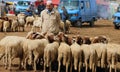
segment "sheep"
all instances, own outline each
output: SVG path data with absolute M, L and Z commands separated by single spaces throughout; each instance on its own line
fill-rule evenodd
M 36 27 L 39 27 L 41 31 L 41 25 L 42 27 L 41 21 L 41 17 L 38 17 L 34 19 L 36 20 L 33 21 L 33 25 L 31 31 L 36 31 Z
M 88 72 L 88 67 L 93 71 L 91 72 L 96 72 L 96 68 L 97 60 L 97 54 L 96 50 L 91 47 L 91 45 L 83 44 L 79 47 L 83 50 L 83 60 L 85 64 L 85 72 Z
M 13 19 L 12 21 L 11 30 L 14 32 L 18 31 L 18 25 L 19 25 L 17 20 Z
M 50 39 L 48 38 L 51 38 L 51 35 L 48 35 L 47 37 L 48 39 L 42 38 L 44 39 L 38 39 L 32 40 L 28 39 L 25 41 L 24 41 L 23 45 L 23 49 L 25 49 L 24 52 L 26 53 L 26 57 L 23 58 L 26 58 L 25 61 L 24 65 L 25 63 L 24 68 L 26 67 L 26 62 L 28 61 L 26 61 L 29 57 L 29 63 L 30 65 L 34 65 L 33 68 L 36 72 L 36 65 L 38 60 L 42 58 L 43 58 L 44 53 L 44 49 L 48 43 L 52 43 L 49 41 L 53 41 L 53 39 Z M 34 58 L 33 60 L 32 55 L 33 53 Z M 28 54 L 28 55 L 27 56 L 27 54 Z M 35 62 L 32 62 L 33 61 Z
M 71 53 L 70 44 L 71 46 L 70 38 L 64 35 L 64 33 L 60 32 L 58 35 L 59 39 L 60 37 L 60 42 L 61 42 L 59 47 L 58 50 L 58 60 L 57 58 L 58 62 L 58 72 L 60 72 L 61 63 L 62 64 L 65 66 L 66 66 L 66 72 L 68 72 L 68 67 L 70 64 L 71 57 Z M 62 60 L 62 63 L 61 62 Z
M 0 19 L 0 30 L 2 33 L 3 29 L 3 24 L 4 20 Z
M 92 43 L 102 43 L 107 44 L 109 40 L 110 39 L 105 36 L 101 35 L 99 36 L 97 36 L 92 39 Z
M 94 43 L 96 44 L 91 44 L 91 48 L 95 49 L 97 53 L 97 57 L 98 65 L 99 66 L 102 68 L 106 68 L 107 64 L 107 58 L 106 60 L 107 56 L 107 49 L 106 44 L 100 43 Z
M 37 32 L 32 31 L 28 32 L 28 33 L 26 37 L 28 39 L 40 39 L 45 38 L 45 34 L 44 34 Z
M 69 33 L 70 33 L 70 29 L 71 23 L 69 20 L 66 20 L 66 25 L 65 29 L 66 27 L 66 32 Z M 60 27 L 59 27 L 61 31 L 64 31 L 64 23 L 61 19 L 60 23 Z
M 83 51 L 80 47 L 80 46 L 83 42 L 83 39 L 79 36 L 73 38 L 73 44 L 69 47 L 71 47 L 72 56 L 71 65 L 71 72 L 72 72 L 72 65 L 73 67 L 72 63 L 74 63 L 74 68 L 76 71 L 78 67 L 78 72 L 80 72 L 81 68 L 82 68 L 83 60 Z
M 23 13 L 19 13 L 17 16 L 18 19 L 21 18 L 25 19 L 25 14 Z
M 88 36 L 85 36 L 81 39 L 83 39 L 83 44 L 87 44 L 90 45 L 91 44 L 91 40 L 92 38 Z
M 5 33 L 9 30 L 10 30 L 11 25 L 9 21 L 4 21 L 3 24 L 3 30 Z
M 17 17 L 19 25 L 18 28 L 19 26 L 19 32 L 21 27 L 22 27 L 22 31 L 24 31 L 24 26 L 26 21 L 25 20 L 26 16 L 22 13 L 21 13 L 17 15 Z
M 24 37 L 12 36 L 7 36 L 3 38 L 0 42 L 0 47 L 1 45 L 4 49 L 4 53 L 3 51 L 2 58 L 5 54 L 5 59 L 6 57 L 5 62 L 5 68 L 7 69 L 11 69 L 11 63 L 12 59 L 16 58 L 17 57 L 21 58 L 20 59 L 20 68 L 21 68 L 23 56 L 23 52 L 22 43 L 25 39 Z M 0 57 L 0 59 L 1 59 L 1 58 Z M 8 60 L 9 60 L 9 61 L 8 62 Z M 9 66 L 8 67 L 8 65 L 9 65 Z
M 117 44 L 113 44 L 109 43 L 107 45 L 107 61 L 109 68 L 109 72 L 112 72 L 112 68 L 114 68 L 114 71 L 117 72 L 117 68 L 116 65 L 118 61 L 118 59 L 117 55 L 118 57 L 117 52 L 118 49 L 116 48 L 119 48 Z M 119 46 L 120 46 L 120 45 L 119 44 Z
M 35 18 L 33 16 L 29 16 L 27 17 L 26 18 L 26 22 L 25 27 L 27 27 L 27 25 L 30 25 L 28 24 L 33 25 L 33 22 Z
M 57 61 L 58 51 L 59 44 L 59 40 L 55 40 L 51 43 L 47 44 L 47 45 L 44 50 L 44 72 L 46 72 L 46 66 L 49 67 L 49 72 L 51 72 L 51 64 L 55 61 Z M 53 36 L 54 38 L 54 35 Z

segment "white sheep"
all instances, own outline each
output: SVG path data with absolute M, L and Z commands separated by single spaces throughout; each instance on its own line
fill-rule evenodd
M 116 44 L 114 44 L 108 43 L 107 46 L 107 61 L 109 68 L 109 72 L 113 72 L 112 71 L 113 68 L 115 72 L 117 72 L 117 66 L 116 65 L 118 61 L 118 56 L 117 52 L 119 47 L 120 47 L 120 45 Z
M 24 31 L 24 26 L 26 21 L 25 20 L 26 17 L 25 14 L 21 13 L 20 12 L 17 16 L 18 21 L 19 25 L 18 28 L 19 26 L 19 32 L 22 27 L 22 31 Z
M 82 64 L 83 64 L 83 50 L 81 49 L 79 44 L 82 44 L 83 41 L 82 41 L 82 38 L 80 36 L 73 38 L 73 44 L 70 46 L 71 47 L 71 52 L 72 52 L 72 60 L 71 60 L 71 72 L 72 72 L 72 67 L 74 65 L 74 69 L 79 71 L 78 72 L 80 72 L 81 69 L 82 67 Z M 80 43 L 78 44 L 78 42 Z M 77 68 L 79 68 L 77 69 Z M 72 64 L 73 63 L 73 64 Z
M 25 19 L 25 14 L 23 13 L 19 13 L 17 16 L 18 19 L 21 18 Z
M 49 67 L 49 72 L 51 72 L 51 64 L 56 61 L 57 61 L 58 51 L 59 46 L 59 42 L 57 41 L 55 41 L 52 43 L 47 44 L 47 45 L 44 50 L 44 72 L 46 72 L 46 66 Z
M 18 24 L 19 22 L 18 28 L 19 26 L 19 31 L 20 31 L 22 27 L 22 31 L 24 31 L 25 19 L 21 17 L 19 18 L 18 19 Z
M 44 51 L 45 46 L 49 43 L 47 39 L 38 39 L 32 40 L 28 39 L 24 41 L 23 46 L 24 52 L 26 53 L 25 56 L 27 56 L 23 58 L 27 58 L 25 60 L 25 62 L 28 62 L 26 61 L 28 57 L 29 59 L 29 63 L 30 65 L 35 65 L 33 66 L 34 68 L 32 69 L 36 70 L 36 67 L 37 61 L 43 57 Z M 32 58 L 32 53 L 34 57 L 34 59 L 32 59 Z M 26 63 L 25 63 L 24 67 L 26 67 Z M 35 62 L 32 64 L 33 60 Z
M 19 25 L 17 20 L 13 19 L 12 21 L 11 30 L 14 32 L 18 31 L 18 25 Z
M 6 68 L 11 69 L 12 58 L 13 59 L 17 57 L 21 58 L 20 59 L 20 67 L 21 67 L 23 56 L 23 52 L 22 43 L 25 39 L 25 37 L 11 36 L 7 36 L 5 37 L 2 39 L 1 39 L 0 43 L 0 47 L 1 45 L 3 49 L 4 48 L 5 51 L 3 52 L 3 56 L 4 54 L 6 59 L 5 60 L 5 68 L 8 69 Z M 9 65 L 9 66 L 8 67 L 8 65 Z
M 97 57 L 98 65 L 99 66 L 102 68 L 106 68 L 107 64 L 106 61 L 107 63 L 107 58 L 106 60 L 107 56 L 107 49 L 106 44 L 100 43 L 94 43 L 96 44 L 91 44 L 91 48 L 95 49 L 97 53 Z
M 83 50 L 83 57 L 85 65 L 85 72 L 88 72 L 88 67 L 93 71 L 91 72 L 96 72 L 97 58 L 97 54 L 95 49 L 91 47 L 91 45 L 84 44 L 79 47 Z
M 10 27 L 11 25 L 9 21 L 4 21 L 3 24 L 3 30 L 5 33 L 10 30 Z
M 64 35 L 64 33 L 60 32 L 58 35 L 59 38 L 59 37 L 61 42 L 59 48 L 58 48 L 58 72 L 60 72 L 61 64 L 63 64 L 63 66 L 65 66 L 66 67 L 66 72 L 68 72 L 68 68 L 70 64 L 70 60 L 71 60 L 71 49 L 70 49 L 70 45 L 72 44 L 69 41 L 70 38 Z M 62 60 L 62 63 L 61 60 Z M 63 59 L 63 60 L 62 59 Z
M 41 17 L 37 17 L 33 22 L 33 25 L 31 31 L 37 31 L 36 28 L 36 27 L 40 28 L 41 31 L 41 25 L 42 27 L 41 21 Z
M 33 22 L 35 18 L 33 16 L 30 16 L 26 17 L 26 22 L 25 27 L 27 27 L 29 25 L 33 25 Z
M 66 27 L 66 32 L 69 33 L 70 33 L 70 29 L 71 23 L 69 20 L 66 20 L 66 25 L 65 29 Z M 60 23 L 60 27 L 59 27 L 62 32 L 64 31 L 64 26 L 65 26 L 63 21 L 61 19 Z

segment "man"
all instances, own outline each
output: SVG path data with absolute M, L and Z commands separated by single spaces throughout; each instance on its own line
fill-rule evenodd
M 2 0 L 0 3 L 0 17 L 4 17 L 5 15 L 5 8 L 6 10 L 5 6 L 5 2 Z
M 60 20 L 60 14 L 58 13 L 59 12 L 54 9 L 52 8 L 54 8 L 52 2 L 53 1 L 47 1 L 46 5 L 46 9 L 41 12 L 41 16 L 42 24 L 41 22 L 42 26 L 42 30 L 41 28 L 42 33 L 50 32 L 51 33 L 58 34 L 59 30 Z
M 62 20 L 64 23 L 64 34 L 66 31 L 66 21 L 68 18 L 68 13 L 65 7 L 63 6 L 62 8 L 63 12 L 61 16 Z

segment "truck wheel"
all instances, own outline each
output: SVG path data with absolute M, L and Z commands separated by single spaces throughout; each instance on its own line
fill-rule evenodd
M 119 28 L 117 25 L 114 25 L 115 30 L 116 29 L 120 29 Z
M 94 21 L 93 19 L 90 23 L 90 27 L 93 27 L 94 25 Z
M 76 23 L 77 28 L 78 27 L 82 27 L 82 23 L 79 19 Z

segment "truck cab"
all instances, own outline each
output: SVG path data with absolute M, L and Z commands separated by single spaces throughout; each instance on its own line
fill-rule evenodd
M 114 27 L 115 29 L 119 29 L 120 25 L 120 6 L 118 6 L 117 11 L 113 16 L 114 16 L 114 20 L 113 21 Z
M 91 27 L 94 26 L 94 21 L 96 21 L 97 17 L 97 9 L 96 0 L 60 0 L 59 7 L 58 5 L 58 10 L 60 13 L 60 15 L 63 11 L 61 9 L 62 6 L 66 6 L 64 7 L 66 8 L 69 15 L 69 19 L 72 23 L 73 26 L 77 26 L 81 27 L 84 22 L 85 22 L 89 23 Z
M 15 5 L 15 13 L 25 12 L 26 10 L 27 9 L 28 9 L 31 1 L 27 0 L 19 0 L 21 1 L 17 1 Z

